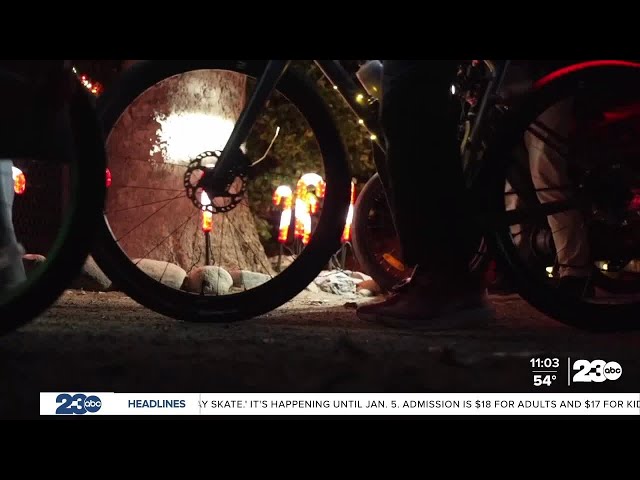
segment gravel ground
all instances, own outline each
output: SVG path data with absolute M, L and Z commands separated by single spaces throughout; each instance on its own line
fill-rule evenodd
M 374 327 L 357 319 L 353 302 L 336 295 L 305 292 L 270 314 L 236 324 L 206 325 L 178 322 L 145 309 L 121 293 L 89 293 L 69 289 L 45 315 L 20 330 L 0 338 L 0 370 L 3 380 L 0 397 L 0 418 L 26 418 L 38 415 L 39 391 L 192 392 L 395 392 L 640 392 L 640 334 L 610 335 L 590 334 L 567 328 L 539 314 L 516 296 L 492 297 L 498 320 L 486 329 L 429 333 L 419 333 Z M 618 361 L 624 369 L 618 381 L 567 386 L 567 357 Z M 533 387 L 530 360 L 533 356 L 559 357 L 562 367 L 551 386 Z

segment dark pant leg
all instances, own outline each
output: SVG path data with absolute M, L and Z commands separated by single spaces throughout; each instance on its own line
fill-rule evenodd
M 14 183 L 12 177 L 12 168 L 13 164 L 11 160 L 0 158 L 0 249 L 16 242 L 15 232 L 13 228 L 12 211 L 14 196 Z
M 381 116 L 388 151 L 387 162 L 392 201 L 395 211 L 394 219 L 401 241 L 404 260 L 411 265 L 419 265 L 421 270 L 439 275 L 458 276 L 468 274 L 468 259 L 473 236 L 464 216 L 464 186 L 457 134 L 459 107 L 450 94 L 450 86 L 454 78 L 459 61 L 451 60 L 417 61 L 413 60 L 384 60 L 383 94 Z

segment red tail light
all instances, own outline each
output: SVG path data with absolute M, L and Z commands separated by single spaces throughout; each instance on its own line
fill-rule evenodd
M 635 211 L 639 211 L 640 209 L 640 189 L 632 189 L 632 192 L 633 196 L 630 201 L 628 205 L 628 210 Z
M 106 186 L 108 189 L 111 185 L 112 181 L 112 176 L 110 171 L 107 167 L 106 172 Z

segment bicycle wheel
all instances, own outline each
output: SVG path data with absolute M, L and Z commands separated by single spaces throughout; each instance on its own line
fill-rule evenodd
M 401 281 L 409 277 L 413 270 L 411 266 L 405 265 L 402 258 L 399 238 L 395 229 L 381 180 L 376 173 L 365 185 L 359 195 L 354 208 L 354 221 L 352 229 L 352 242 L 354 254 L 363 271 L 372 277 L 383 289 L 390 290 Z M 488 260 L 486 242 L 480 238 L 477 249 L 472 255 L 469 266 L 472 271 L 480 271 L 486 268 Z
M 538 82 L 537 87 L 501 123 L 487 153 L 490 167 L 483 174 L 479 199 L 486 198 L 490 213 L 481 214 L 485 224 L 496 229 L 492 236 L 499 259 L 512 276 L 522 297 L 539 310 L 564 324 L 591 331 L 613 331 L 639 329 L 640 296 L 623 286 L 599 288 L 599 278 L 608 265 L 626 265 L 640 256 L 639 216 L 640 166 L 637 161 L 639 150 L 636 145 L 640 96 L 637 92 L 637 83 L 640 78 L 640 65 L 627 62 L 588 62 L 565 70 L 564 75 L 554 74 Z M 505 192 L 504 183 L 510 164 L 509 152 L 523 144 L 525 134 L 537 138 L 548 158 L 554 158 L 554 167 L 548 167 L 545 175 L 550 178 L 556 175 L 564 180 L 554 183 L 536 184 L 537 205 L 516 206 L 508 199 L 520 194 L 516 191 Z M 545 123 L 540 117 L 565 102 L 573 103 L 571 129 L 562 132 L 550 122 Z M 563 268 L 582 269 L 583 290 L 573 292 L 562 288 L 555 274 Z M 587 246 L 589 254 L 583 262 L 568 262 L 565 258 L 583 256 Z M 585 237 L 585 241 L 570 240 Z
M 27 158 L 14 157 L 26 176 L 26 189 L 23 195 L 15 199 L 13 207 L 13 219 L 18 241 L 27 249 L 27 253 L 35 253 L 29 246 L 33 245 L 42 260 L 35 268 L 27 269 L 27 279 L 12 287 L 0 289 L 0 335 L 17 329 L 36 317 L 54 303 L 79 272 L 90 250 L 103 206 L 105 185 L 105 172 L 106 164 L 102 131 L 97 121 L 93 101 L 83 87 L 79 83 L 70 100 L 66 118 L 55 123 L 56 128 L 46 132 L 39 132 L 38 143 L 44 138 L 48 140 L 38 149 L 44 151 L 43 156 L 31 155 Z M 64 139 L 69 139 L 69 145 L 62 145 Z M 72 155 L 68 155 L 69 146 L 74 150 Z M 3 84 L 10 90 L 13 85 Z
M 406 279 L 414 269 L 403 262 L 399 238 L 397 236 L 381 179 L 377 173 L 369 179 L 360 193 L 354 207 L 354 219 L 352 244 L 354 253 L 363 270 L 373 278 L 383 289 L 390 290 L 393 286 Z M 492 76 L 484 63 L 461 64 L 459 75 L 452 86 L 452 94 L 460 100 L 460 119 L 458 136 L 460 143 L 460 152 L 464 173 L 465 183 L 470 184 L 474 179 L 478 166 L 482 164 L 481 157 L 484 146 L 481 142 L 470 143 L 470 136 L 477 116 L 476 107 L 479 103 L 476 97 L 488 87 Z M 488 258 L 486 254 L 486 242 L 479 238 L 477 250 L 471 254 L 470 267 L 471 271 L 480 271 L 488 266 Z M 487 115 L 491 117 L 500 112 L 490 110 Z M 491 121 L 486 121 L 482 124 L 491 126 Z M 482 135 L 476 130 L 475 136 Z
M 107 136 L 107 148 L 113 182 L 108 190 L 102 226 L 94 256 L 99 265 L 117 286 L 145 307 L 176 319 L 204 322 L 227 322 L 250 318 L 280 306 L 305 289 L 339 249 L 350 198 L 350 179 L 343 142 L 321 97 L 307 80 L 290 68 L 281 79 L 238 156 L 243 164 L 226 198 L 210 199 L 194 188 L 195 178 L 215 163 L 252 88 L 266 65 L 266 61 L 206 61 L 140 62 L 123 74 L 120 82 L 100 98 L 100 114 Z M 214 205 L 214 214 L 203 222 L 202 206 Z M 284 200 L 275 207 L 272 199 Z
M 363 271 L 372 277 L 380 287 L 386 290 L 390 290 L 397 284 L 408 277 L 413 269 L 403 263 L 400 249 L 400 245 L 388 205 L 382 182 L 377 172 L 367 182 L 358 195 L 354 208 L 352 232 L 352 244 L 354 254 Z

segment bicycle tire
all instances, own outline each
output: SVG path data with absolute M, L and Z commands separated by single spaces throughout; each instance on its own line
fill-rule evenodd
M 323 211 L 310 242 L 291 265 L 266 283 L 241 293 L 215 296 L 198 295 L 175 289 L 155 281 L 135 265 L 114 239 L 108 220 L 105 214 L 98 230 L 98 239 L 93 254 L 97 263 L 115 284 L 138 303 L 158 313 L 183 321 L 224 323 L 245 320 L 270 311 L 284 304 L 306 288 L 322 270 L 339 248 L 350 199 L 350 177 L 345 146 L 327 107 L 310 82 L 288 69 L 279 81 L 276 89 L 291 101 L 308 122 L 316 136 L 323 160 L 327 187 Z M 181 60 L 166 61 L 142 61 L 134 65 L 122 75 L 118 83 L 100 96 L 99 113 L 106 137 L 130 104 L 145 91 L 162 81 L 174 76 L 197 70 L 223 70 L 258 77 L 267 65 L 265 61 Z
M 612 278 L 599 270 L 596 270 L 593 281 L 594 286 L 611 293 L 618 294 L 635 294 L 640 293 L 640 278 L 634 278 L 636 277 L 640 277 L 638 274 L 633 274 L 634 279 L 622 283 Z
M 615 85 L 618 92 L 637 90 L 637 83 L 640 79 L 640 65 L 629 62 L 607 61 L 589 63 L 580 68 L 574 67 L 564 69 L 564 75 L 551 75 L 537 85 L 533 91 L 520 101 L 518 106 L 507 114 L 497 130 L 498 134 L 489 145 L 487 153 L 489 167 L 482 174 L 482 180 L 476 185 L 482 193 L 475 195 L 479 200 L 486 199 L 479 208 L 488 209 L 489 215 L 504 211 L 504 183 L 509 166 L 510 152 L 515 144 L 521 141 L 522 135 L 532 120 L 555 103 L 574 94 L 584 87 L 605 92 Z M 515 282 L 519 294 L 530 304 L 543 313 L 565 325 L 587 331 L 601 333 L 640 330 L 638 315 L 640 308 L 639 304 L 603 304 L 591 303 L 563 294 L 530 270 L 515 246 L 508 227 L 502 227 L 488 233 L 496 258 L 508 272 L 511 280 Z
M 79 83 L 69 103 L 69 117 L 74 137 L 75 155 L 71 163 L 71 171 L 70 198 L 67 215 L 52 248 L 48 253 L 45 261 L 30 274 L 25 282 L 11 291 L 0 305 L 0 334 L 6 334 L 19 328 L 34 319 L 58 300 L 60 296 L 79 273 L 92 247 L 96 229 L 101 216 L 106 186 L 105 181 L 106 160 L 101 127 L 96 116 L 94 100 Z
M 360 192 L 354 206 L 354 211 L 352 233 L 352 243 L 354 255 L 363 272 L 370 276 L 383 290 L 390 290 L 398 283 L 409 276 L 412 269 L 405 266 L 403 271 L 385 260 L 377 257 L 370 243 L 371 235 L 368 229 L 369 213 L 382 201 L 384 206 L 388 208 L 386 201 L 383 185 L 378 173 L 375 173 L 367 182 Z
M 355 257 L 365 273 L 371 276 L 382 289 L 390 290 L 400 282 L 407 278 L 412 272 L 414 268 L 403 265 L 405 270 L 400 270 L 384 258 L 380 259 L 373 250 L 373 246 L 369 240 L 372 236 L 368 229 L 369 212 L 373 209 L 376 204 L 382 203 L 383 208 L 388 209 L 381 179 L 377 173 L 370 178 L 361 191 L 354 207 L 354 220 L 352 232 L 352 244 Z M 472 257 L 469 265 L 470 271 L 479 272 L 485 270 L 488 266 L 489 258 L 487 254 L 487 245 L 483 238 L 479 243 L 478 249 Z M 403 263 L 401 259 L 394 257 L 393 262 Z M 398 236 L 394 228 L 393 235 Z M 380 202 L 381 196 L 385 201 Z

